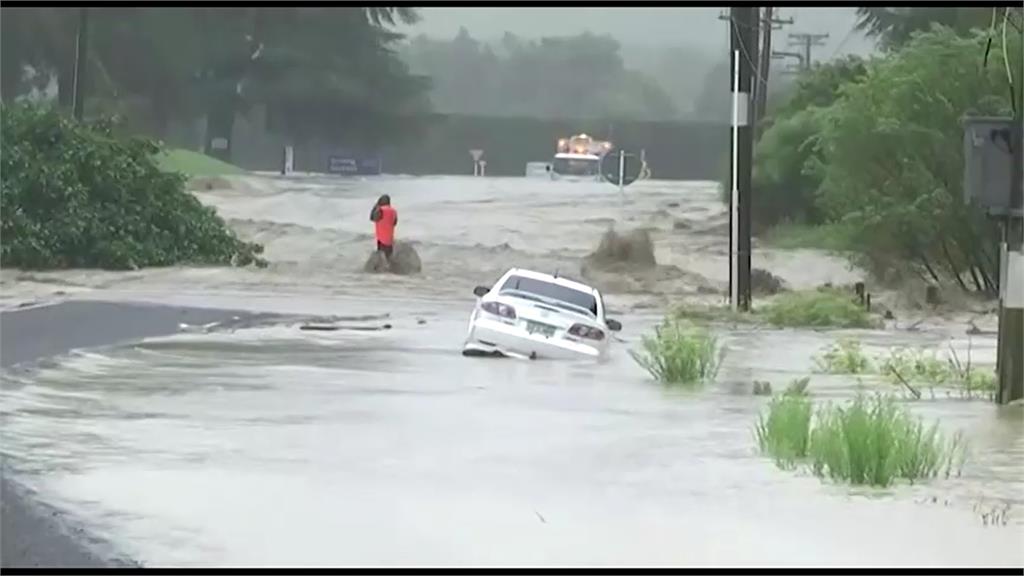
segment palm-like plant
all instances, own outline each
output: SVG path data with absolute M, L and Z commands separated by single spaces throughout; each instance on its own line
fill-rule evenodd
M 416 8 L 410 7 L 398 7 L 378 6 L 376 7 L 369 7 L 364 9 L 369 22 L 379 27 L 388 26 L 393 26 L 400 22 L 404 24 L 412 24 L 418 22 L 420 18 Z
M 879 38 L 884 49 L 897 48 L 907 42 L 915 32 L 928 30 L 935 23 L 951 28 L 960 34 L 973 28 L 987 27 L 992 19 L 993 7 L 962 7 L 942 6 L 920 7 L 862 7 L 857 9 L 858 21 L 856 28 L 871 36 Z

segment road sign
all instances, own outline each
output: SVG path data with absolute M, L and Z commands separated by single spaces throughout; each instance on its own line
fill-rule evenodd
M 601 173 L 603 178 L 610 183 L 617 186 L 627 186 L 637 180 L 641 173 L 643 163 L 638 155 L 619 150 L 613 149 L 604 155 L 601 160 Z
M 377 175 L 381 174 L 382 168 L 382 161 L 380 157 L 368 156 L 361 156 L 342 151 L 328 156 L 328 173 L 348 175 Z

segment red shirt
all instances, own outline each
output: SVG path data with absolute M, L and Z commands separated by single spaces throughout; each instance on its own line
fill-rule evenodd
M 389 246 L 393 245 L 394 239 L 394 229 L 397 223 L 397 212 L 392 206 L 388 205 L 379 207 L 380 213 L 380 217 L 375 223 L 375 229 L 376 239 L 379 243 Z

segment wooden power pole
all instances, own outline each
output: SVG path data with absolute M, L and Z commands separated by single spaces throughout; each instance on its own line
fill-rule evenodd
M 73 93 L 73 117 L 79 121 L 83 119 L 86 94 L 86 84 L 88 53 L 88 8 L 80 8 L 76 45 Z
M 997 349 L 997 367 L 999 383 L 997 402 L 1003 404 L 1024 398 L 1024 303 L 1019 300 L 1024 291 L 1024 237 L 1024 167 L 1024 120 L 1019 109 L 1014 117 L 1009 133 L 1011 172 L 1009 208 L 1004 230 L 1006 246 L 1005 257 L 1000 264 L 1004 269 L 1000 283 L 999 338 Z
M 759 140 L 763 127 L 763 122 L 766 112 L 767 96 L 771 61 L 774 57 L 772 50 L 772 34 L 774 30 L 778 30 L 784 25 L 793 23 L 792 18 L 784 20 L 774 17 L 774 8 L 770 6 L 764 8 L 764 16 L 761 21 L 761 32 L 762 40 L 756 77 L 758 81 L 755 97 L 754 115 L 755 141 Z
M 733 112 L 730 135 L 732 161 L 729 181 L 730 189 L 730 297 L 734 309 L 749 311 L 751 300 L 751 183 L 753 144 L 752 107 L 753 78 L 758 57 L 758 8 L 751 6 L 737 6 L 731 8 L 729 17 L 730 33 L 730 83 L 733 100 Z

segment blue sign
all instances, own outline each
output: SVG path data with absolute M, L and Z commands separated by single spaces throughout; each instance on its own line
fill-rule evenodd
M 382 168 L 382 160 L 379 156 L 373 157 L 362 157 L 342 152 L 328 156 L 328 172 L 334 174 L 353 175 L 377 175 L 381 174 Z

